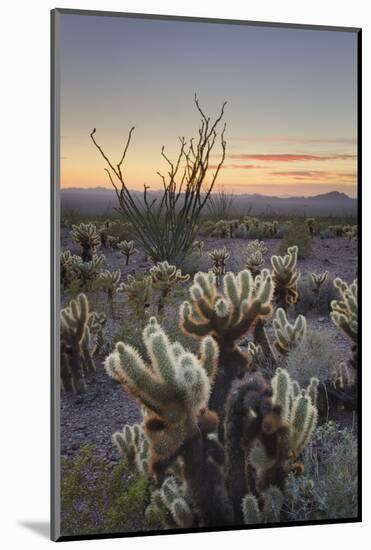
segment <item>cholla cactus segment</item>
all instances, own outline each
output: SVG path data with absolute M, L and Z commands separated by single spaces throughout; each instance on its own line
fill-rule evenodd
M 263 508 L 262 512 L 263 514 L 264 522 L 269 523 L 278 522 L 280 518 L 281 511 L 284 503 L 284 496 L 281 490 L 277 486 L 271 485 L 263 494 Z
M 276 316 L 272 323 L 275 330 L 275 335 L 276 339 L 274 344 L 278 352 L 282 354 L 286 354 L 294 347 L 298 345 L 305 335 L 307 327 L 306 320 L 303 315 L 299 315 L 294 323 L 292 324 L 288 321 L 286 313 L 283 308 L 278 308 L 276 312 Z
M 126 266 L 127 264 L 128 266 L 130 257 L 138 252 L 134 245 L 134 241 L 128 241 L 124 240 L 124 241 L 117 243 L 117 247 L 124 256 L 125 256 L 126 260 Z
M 126 424 L 121 432 L 117 432 L 113 434 L 112 439 L 113 442 L 122 457 L 127 461 L 128 465 L 135 469 L 140 473 L 147 473 L 149 465 L 149 444 L 144 432 L 143 424 L 138 424 L 130 425 Z
M 339 390 L 343 390 L 351 386 L 354 382 L 352 373 L 349 367 L 346 362 L 342 362 L 338 364 L 332 373 L 331 378 L 332 383 L 335 388 Z
M 166 261 L 162 261 L 164 262 L 159 262 L 149 270 L 150 275 L 152 279 L 153 285 L 162 288 L 171 288 L 180 283 L 183 283 L 189 280 L 189 274 L 182 274 L 181 270 L 177 269 L 175 265 L 171 265 Z
M 83 262 L 90 261 L 94 255 L 97 251 L 101 244 L 100 238 L 95 225 L 89 223 L 84 225 L 83 223 L 79 225 L 73 225 L 71 233 L 73 239 L 81 248 L 82 253 L 81 254 Z
M 84 294 L 80 294 L 77 299 L 70 302 L 69 306 L 61 310 L 60 317 L 61 329 L 60 327 L 61 349 L 61 376 L 62 386 L 65 391 L 82 392 L 85 390 L 84 373 L 96 369 L 92 359 L 89 347 L 89 326 L 90 316 L 88 300 Z
M 253 525 L 257 524 L 262 523 L 262 517 L 260 512 L 259 505 L 257 498 L 252 494 L 247 494 L 242 501 L 242 506 L 243 520 L 246 525 Z
M 96 289 L 105 291 L 110 294 L 114 294 L 117 290 L 118 286 L 121 276 L 121 270 L 108 271 L 110 270 L 105 270 L 99 274 L 96 280 L 94 285 Z
M 143 339 L 150 361 L 149 365 L 144 362 L 135 348 L 120 342 L 116 345 L 115 351 L 106 359 L 105 366 L 107 373 L 112 377 L 117 380 L 143 405 L 151 412 L 145 419 L 145 431 L 149 442 L 152 462 L 158 458 L 162 459 L 173 455 L 183 442 L 197 430 L 197 418 L 201 410 L 206 407 L 210 393 L 210 382 L 200 359 L 195 355 L 171 343 L 163 330 L 152 318 L 150 322 L 143 332 Z
M 257 319 L 271 315 L 271 301 L 273 293 L 273 282 L 271 276 L 267 273 L 256 283 L 247 269 L 236 275 L 229 273 L 223 277 L 223 295 L 218 294 L 213 273 L 209 272 L 208 274 L 200 272 L 195 275 L 193 284 L 190 288 L 190 301 L 184 302 L 180 310 L 181 326 L 185 333 L 197 337 L 202 337 L 209 334 L 214 337 L 220 345 L 233 349 L 236 341 L 246 333 Z
M 220 249 L 216 249 L 212 251 L 208 254 L 210 258 L 213 262 L 215 266 L 224 266 L 225 268 L 226 262 L 230 257 L 230 255 L 226 248 L 227 247 L 224 247 Z
M 301 390 L 297 393 L 297 385 L 292 380 L 289 374 L 286 370 L 278 368 L 272 382 L 273 398 L 272 396 L 273 403 L 280 405 L 282 418 L 288 424 L 287 456 L 298 457 L 308 444 L 317 424 L 318 412 L 316 404 L 317 396 L 318 379 L 312 378 L 307 388 Z
M 311 279 L 314 286 L 314 287 L 313 291 L 319 293 L 321 287 L 326 281 L 328 277 L 328 271 L 325 271 L 325 272 L 321 274 L 311 273 L 310 274 Z
M 331 301 L 331 318 L 335 325 L 347 335 L 355 345 L 357 343 L 358 333 L 358 285 L 356 279 L 349 285 L 339 277 L 334 280 L 334 285 L 340 295 L 340 299 Z
M 318 229 L 317 223 L 315 219 L 316 218 L 308 218 L 305 220 L 307 225 L 308 229 L 309 232 L 312 237 L 317 233 Z
M 296 270 L 298 251 L 298 247 L 295 245 L 288 248 L 286 256 L 277 256 L 275 255 L 271 257 L 271 262 L 273 270 L 273 278 L 275 285 L 275 297 L 277 304 L 281 307 L 286 308 L 291 303 L 296 303 L 298 298 L 297 283 L 300 277 L 300 273 Z

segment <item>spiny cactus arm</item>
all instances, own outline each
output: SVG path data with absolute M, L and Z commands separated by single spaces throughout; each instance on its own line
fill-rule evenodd
M 290 422 L 290 445 L 294 456 L 297 457 L 308 443 L 316 426 L 318 414 L 317 409 L 311 402 L 311 398 L 305 390 L 301 390 L 301 392 L 294 400 L 291 413 Z
M 115 351 L 108 356 L 105 361 L 105 369 L 108 375 L 122 384 L 131 393 L 143 403 L 146 407 L 160 415 L 162 412 L 162 402 L 167 400 L 168 396 L 166 388 L 148 368 L 140 356 L 136 349 L 129 345 L 119 342 L 116 346 Z
M 263 497 L 263 509 L 262 511 L 265 522 L 270 523 L 279 521 L 281 512 L 284 502 L 284 496 L 281 490 L 277 486 L 272 485 L 264 492 Z
M 281 416 L 286 423 L 289 419 L 290 413 L 290 395 L 292 391 L 292 382 L 288 372 L 285 370 L 277 367 L 275 375 L 272 379 L 271 383 L 273 394 L 272 398 L 273 402 L 281 407 Z
M 243 520 L 246 525 L 252 525 L 262 523 L 262 519 L 257 498 L 252 494 L 247 494 L 243 499 L 241 504 L 242 508 Z
M 294 324 L 290 324 L 287 318 L 286 311 L 282 308 L 278 308 L 276 312 L 276 316 L 272 323 L 275 330 L 276 339 L 274 344 L 278 352 L 285 355 L 290 349 L 298 344 L 302 340 L 306 333 L 306 318 L 302 315 L 298 316 Z
M 201 342 L 200 351 L 201 355 L 200 360 L 203 368 L 204 368 L 211 383 L 215 380 L 217 373 L 218 366 L 219 348 L 215 340 L 210 336 L 206 336 Z
M 180 325 L 182 329 L 186 334 L 190 334 L 199 337 L 203 337 L 211 333 L 213 329 L 213 327 L 210 321 L 205 321 L 196 319 L 192 314 L 192 307 L 190 303 L 186 301 L 181 305 L 180 312 Z
M 319 291 L 320 287 L 324 284 L 328 277 L 328 271 L 323 272 L 322 274 L 310 273 L 311 279 L 313 283 L 315 286 L 315 290 Z

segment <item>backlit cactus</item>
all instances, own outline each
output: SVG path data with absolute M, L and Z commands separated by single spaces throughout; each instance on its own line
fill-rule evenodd
M 95 225 L 90 223 L 86 224 L 81 223 L 80 225 L 73 225 L 71 233 L 73 240 L 80 246 L 81 250 L 81 256 L 83 262 L 87 262 L 91 261 L 94 256 L 101 245 L 101 241 Z
M 109 309 L 110 313 L 113 314 L 114 302 L 114 297 L 118 289 L 121 276 L 121 270 L 108 271 L 110 270 L 105 270 L 98 275 L 94 283 L 95 290 L 103 291 L 107 293 Z
M 295 245 L 288 248 L 287 253 L 284 257 L 275 255 L 271 257 L 271 262 L 273 270 L 272 274 L 275 287 L 274 298 L 278 306 L 286 309 L 291 304 L 295 304 L 298 298 L 297 283 L 300 277 L 300 272 L 296 270 L 298 253 L 298 247 Z
M 69 306 L 61 310 L 60 317 L 61 360 L 61 380 L 63 389 L 67 392 L 76 392 L 80 393 L 85 391 L 85 385 L 84 374 L 94 370 L 95 366 L 91 354 L 89 347 L 89 326 L 90 316 L 88 300 L 84 294 L 80 294 L 77 299 L 70 302 Z
M 148 473 L 149 463 L 149 444 L 144 432 L 143 424 L 138 424 L 130 425 L 126 424 L 121 432 L 113 433 L 112 440 L 121 455 L 127 462 L 129 466 L 141 473 Z
M 90 328 L 91 332 L 95 337 L 96 342 L 94 348 L 92 352 L 92 356 L 96 355 L 102 357 L 107 353 L 107 345 L 105 341 L 104 334 L 104 330 L 107 321 L 107 317 L 104 312 L 100 313 L 94 312 L 91 317 L 90 322 Z
M 264 256 L 267 251 L 267 249 L 263 241 L 255 240 L 250 242 L 246 248 L 245 253 L 246 258 L 245 261 L 246 268 L 250 270 L 253 276 L 259 274 L 265 262 Z
M 312 291 L 319 295 L 321 286 L 325 283 L 328 277 L 328 271 L 323 272 L 322 274 L 310 273 L 310 276 L 314 287 Z
M 318 231 L 318 227 L 315 218 L 308 218 L 305 220 L 308 228 L 309 234 L 310 232 L 311 237 L 314 237 Z
M 170 265 L 166 260 L 162 262 L 159 262 L 148 271 L 152 280 L 152 287 L 160 291 L 160 295 L 158 303 L 158 313 L 161 313 L 164 308 L 166 300 L 172 292 L 182 284 L 189 280 L 190 276 L 187 274 L 182 274 L 181 270 L 174 265 Z
M 273 321 L 273 326 L 275 330 L 275 340 L 274 344 L 277 351 L 282 354 L 286 354 L 302 340 L 306 333 L 307 326 L 305 317 L 303 315 L 299 315 L 293 324 L 288 321 L 286 313 L 283 308 L 277 308 L 276 315 Z
M 317 378 L 312 377 L 306 389 L 300 389 L 297 383 L 293 381 L 287 371 L 279 368 L 276 373 L 271 382 L 273 391 L 272 402 L 281 407 L 281 417 L 288 426 L 288 436 L 285 445 L 287 445 L 287 457 L 298 458 L 300 454 L 308 444 L 317 425 L 318 413 L 317 406 L 318 386 L 319 382 Z
M 246 370 L 248 358 L 242 353 L 238 346 L 238 341 L 252 329 L 257 320 L 270 316 L 272 311 L 271 302 L 273 291 L 273 283 L 269 272 L 265 271 L 254 280 L 249 270 L 243 270 L 237 276 L 230 272 L 223 277 L 223 294 L 218 293 L 215 281 L 215 276 L 211 271 L 207 274 L 200 272 L 195 275 L 193 284 L 190 288 L 190 301 L 183 302 L 180 312 L 180 326 L 185 333 L 199 339 L 207 335 L 213 336 L 220 346 L 220 357 L 218 373 L 210 403 L 211 408 L 222 415 L 226 398 L 231 383 L 236 377 L 240 377 Z
M 213 272 L 215 275 L 216 286 L 218 286 L 222 276 L 224 276 L 226 268 L 226 263 L 230 256 L 229 251 L 228 253 L 226 247 L 222 247 L 224 248 L 214 250 L 209 252 L 209 256 L 213 263 Z
M 261 495 L 262 507 L 259 506 L 259 502 L 255 495 L 251 494 L 247 494 L 242 501 L 242 506 L 243 520 L 246 525 L 251 525 L 263 523 L 274 523 L 279 521 L 282 508 L 284 501 L 284 496 L 281 490 L 275 486 L 271 486 Z
M 151 276 L 136 277 L 128 274 L 126 282 L 121 283 L 117 290 L 118 293 L 124 293 L 127 297 L 130 306 L 140 320 L 144 319 L 147 309 L 150 304 L 152 292 L 152 280 Z
M 197 240 L 192 244 L 192 250 L 196 251 L 198 254 L 201 259 L 203 253 L 205 241 Z
M 151 412 L 145 419 L 144 427 L 150 446 L 151 463 L 153 468 L 156 462 L 168 459 L 175 454 L 185 440 L 197 432 L 197 420 L 200 413 L 207 405 L 210 392 L 210 381 L 208 375 L 213 379 L 217 363 L 218 347 L 209 336 L 203 343 L 203 352 L 200 358 L 184 349 L 178 342 L 172 343 L 158 324 L 155 318 L 151 318 L 150 322 L 143 331 L 143 338 L 150 361 L 150 366 L 146 364 L 134 348 L 121 342 L 117 344 L 114 352 L 106 359 L 105 367 L 108 374 L 123 385 L 137 400 Z
M 75 279 L 78 280 L 80 288 L 86 290 L 90 290 L 96 280 L 105 261 L 105 255 L 94 255 L 90 261 L 83 262 L 80 257 L 76 256 L 72 268 L 73 274 L 73 278 L 77 278 Z
M 138 252 L 134 245 L 134 241 L 128 241 L 124 240 L 124 241 L 117 243 L 117 247 L 124 256 L 125 256 L 126 260 L 125 265 L 128 265 L 130 257 Z
M 358 284 L 356 279 L 349 285 L 339 277 L 334 280 L 334 285 L 340 295 L 340 299 L 331 301 L 331 318 L 335 325 L 350 339 L 353 355 L 351 362 L 351 366 L 356 372 L 358 365 L 358 295 Z

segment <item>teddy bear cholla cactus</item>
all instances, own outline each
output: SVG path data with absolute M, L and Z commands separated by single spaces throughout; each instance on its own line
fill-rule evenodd
M 138 252 L 134 245 L 134 241 L 128 241 L 124 240 L 124 241 L 117 243 L 117 247 L 124 256 L 125 256 L 126 260 L 125 265 L 128 265 L 130 257 Z
M 253 424 L 257 422 L 260 413 L 258 409 L 250 408 L 246 419 L 245 433 L 249 436 L 242 442 L 245 449 L 245 458 L 255 473 L 249 482 L 256 489 L 242 498 L 242 514 L 245 523 L 250 524 L 265 521 L 278 521 L 284 500 L 285 486 L 287 476 L 291 471 L 299 474 L 304 471 L 304 466 L 296 461 L 309 443 L 317 424 L 318 414 L 317 405 L 318 379 L 312 378 L 306 389 L 300 389 L 299 385 L 291 379 L 289 374 L 286 370 L 278 368 L 274 377 L 271 381 L 273 412 L 278 413 L 280 418 L 279 428 L 273 428 L 275 424 L 271 419 L 266 423 L 269 416 L 262 417 L 260 430 L 252 430 Z
M 106 359 L 105 366 L 107 373 L 116 380 L 144 406 L 147 412 L 144 419 L 144 432 L 149 444 L 149 472 L 155 475 L 158 481 L 162 481 L 167 469 L 181 456 L 183 463 L 183 475 L 191 494 L 195 507 L 199 512 L 199 521 L 205 525 L 217 525 L 230 520 L 231 511 L 227 499 L 223 476 L 220 467 L 220 451 L 217 443 L 207 438 L 208 434 L 214 432 L 218 425 L 218 416 L 207 409 L 211 384 L 216 374 L 217 367 L 218 347 L 216 343 L 210 336 L 202 339 L 200 357 L 188 352 L 178 342 L 172 343 L 153 317 L 152 318 L 143 332 L 143 338 L 151 364 L 146 364 L 134 348 L 121 342 L 117 344 L 114 352 Z
M 89 348 L 89 325 L 90 317 L 88 300 L 84 294 L 80 294 L 77 299 L 70 302 L 69 306 L 61 310 L 60 317 L 61 360 L 61 380 L 63 389 L 67 392 L 76 392 L 80 393 L 86 390 L 85 385 L 84 374 L 96 369 Z
M 151 276 L 135 277 L 132 275 L 128 275 L 126 282 L 122 282 L 116 292 L 126 294 L 130 306 L 140 320 L 144 319 L 146 310 L 150 303 L 152 288 L 152 280 Z
M 322 274 L 310 273 L 310 275 L 314 288 L 311 290 L 315 293 L 319 295 L 321 286 L 325 283 L 328 277 L 328 271 L 323 272 Z
M 96 280 L 105 261 L 105 255 L 94 255 L 91 260 L 85 262 L 78 256 L 74 256 L 74 262 L 72 268 L 72 279 L 76 278 L 78 280 L 80 288 L 86 290 L 90 290 Z
M 334 281 L 334 285 L 340 295 L 340 299 L 331 301 L 331 318 L 335 325 L 351 340 L 353 356 L 351 362 L 352 367 L 356 372 L 357 366 L 358 336 L 358 289 L 357 278 L 350 284 L 348 284 L 340 278 L 336 278 Z
M 149 505 L 146 509 L 145 514 L 146 519 L 149 524 L 160 522 L 161 526 L 167 528 L 181 527 L 182 528 L 189 528 L 193 526 L 195 519 L 191 504 L 189 501 L 189 496 L 186 484 L 173 476 L 168 476 L 162 484 L 160 489 L 155 490 L 151 495 L 151 500 Z
M 302 315 L 298 316 L 293 324 L 288 321 L 286 313 L 283 308 L 277 308 L 275 319 L 273 321 L 273 327 L 275 330 L 275 337 L 274 346 L 279 353 L 285 355 L 302 340 L 306 333 L 307 326 L 305 317 Z
M 190 276 L 187 274 L 183 275 L 180 269 L 178 269 L 175 265 L 171 265 L 167 261 L 159 262 L 148 271 L 152 280 L 152 287 L 160 291 L 160 295 L 158 303 L 158 313 L 161 313 L 164 308 L 166 299 L 176 287 L 189 280 Z
M 275 255 L 271 257 L 271 261 L 273 272 L 272 274 L 275 286 L 274 298 L 278 306 L 286 309 L 291 304 L 295 304 L 298 298 L 297 283 L 300 277 L 300 272 L 296 270 L 298 253 L 298 247 L 295 245 L 288 248 L 287 253 L 284 257 Z
M 71 233 L 72 237 L 76 243 L 80 246 L 81 250 L 81 256 L 83 262 L 87 262 L 91 261 L 93 257 L 96 253 L 101 244 L 100 238 L 95 225 L 91 224 L 92 223 L 87 224 L 83 224 L 77 225 L 73 225 Z
M 107 293 L 108 303 L 110 313 L 113 315 L 114 311 L 114 297 L 117 291 L 119 284 L 121 276 L 121 271 L 117 270 L 111 271 L 107 270 L 100 273 L 97 277 L 94 283 L 95 290 L 103 291 Z
M 95 337 L 95 345 L 92 351 L 92 356 L 104 356 L 107 352 L 108 347 L 105 341 L 104 334 L 104 329 L 106 325 L 107 321 L 107 316 L 103 313 L 94 312 L 91 316 L 90 321 L 90 328 L 91 332 Z
M 216 277 L 216 285 L 219 286 L 220 281 L 221 277 L 225 274 L 226 266 L 226 261 L 229 259 L 230 255 L 225 246 L 224 248 L 214 250 L 209 252 L 209 256 L 213 263 L 213 272 Z
M 254 276 L 260 273 L 261 269 L 265 263 L 264 256 L 267 251 L 264 241 L 255 240 L 250 242 L 246 248 L 245 253 L 246 258 L 245 261 L 246 268 L 249 269 Z
M 210 392 L 210 382 L 216 374 L 218 351 L 215 341 L 209 336 L 201 342 L 201 358 L 187 351 L 178 343 L 171 343 L 155 318 L 151 318 L 143 333 L 143 338 L 151 364 L 147 366 L 134 347 L 120 342 L 116 345 L 115 351 L 106 359 L 105 366 L 107 373 L 113 378 L 118 381 L 151 412 L 144 420 L 144 429 L 150 445 L 151 468 L 156 468 L 156 463 L 168 458 L 175 454 L 184 441 L 197 431 L 197 419 L 202 409 L 206 407 Z
M 230 272 L 223 277 L 223 294 L 219 294 L 216 287 L 215 276 L 212 272 L 206 273 L 199 272 L 194 278 L 194 282 L 190 289 L 190 301 L 183 302 L 180 312 L 180 326 L 185 333 L 199 339 L 207 335 L 213 336 L 220 346 L 220 358 L 217 378 L 215 382 L 210 404 L 212 409 L 223 415 L 225 401 L 230 385 L 235 378 L 239 378 L 246 371 L 247 358 L 241 351 L 238 346 L 239 339 L 248 332 L 258 320 L 270 316 L 272 312 L 271 301 L 274 287 L 271 275 L 265 270 L 254 280 L 249 270 L 243 270 L 237 276 Z

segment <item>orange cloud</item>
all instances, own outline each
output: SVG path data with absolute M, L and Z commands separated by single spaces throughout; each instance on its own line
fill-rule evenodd
M 274 162 L 286 162 L 317 161 L 340 160 L 354 160 L 358 157 L 356 155 L 344 154 L 323 155 L 301 154 L 235 154 L 227 156 L 229 159 L 236 160 L 254 160 Z
M 331 180 L 352 181 L 356 181 L 357 175 L 355 172 L 335 172 L 315 170 L 302 170 L 300 171 L 278 171 L 270 172 L 270 175 L 282 177 L 290 177 L 296 180 L 304 180 L 308 179 L 315 180 Z

